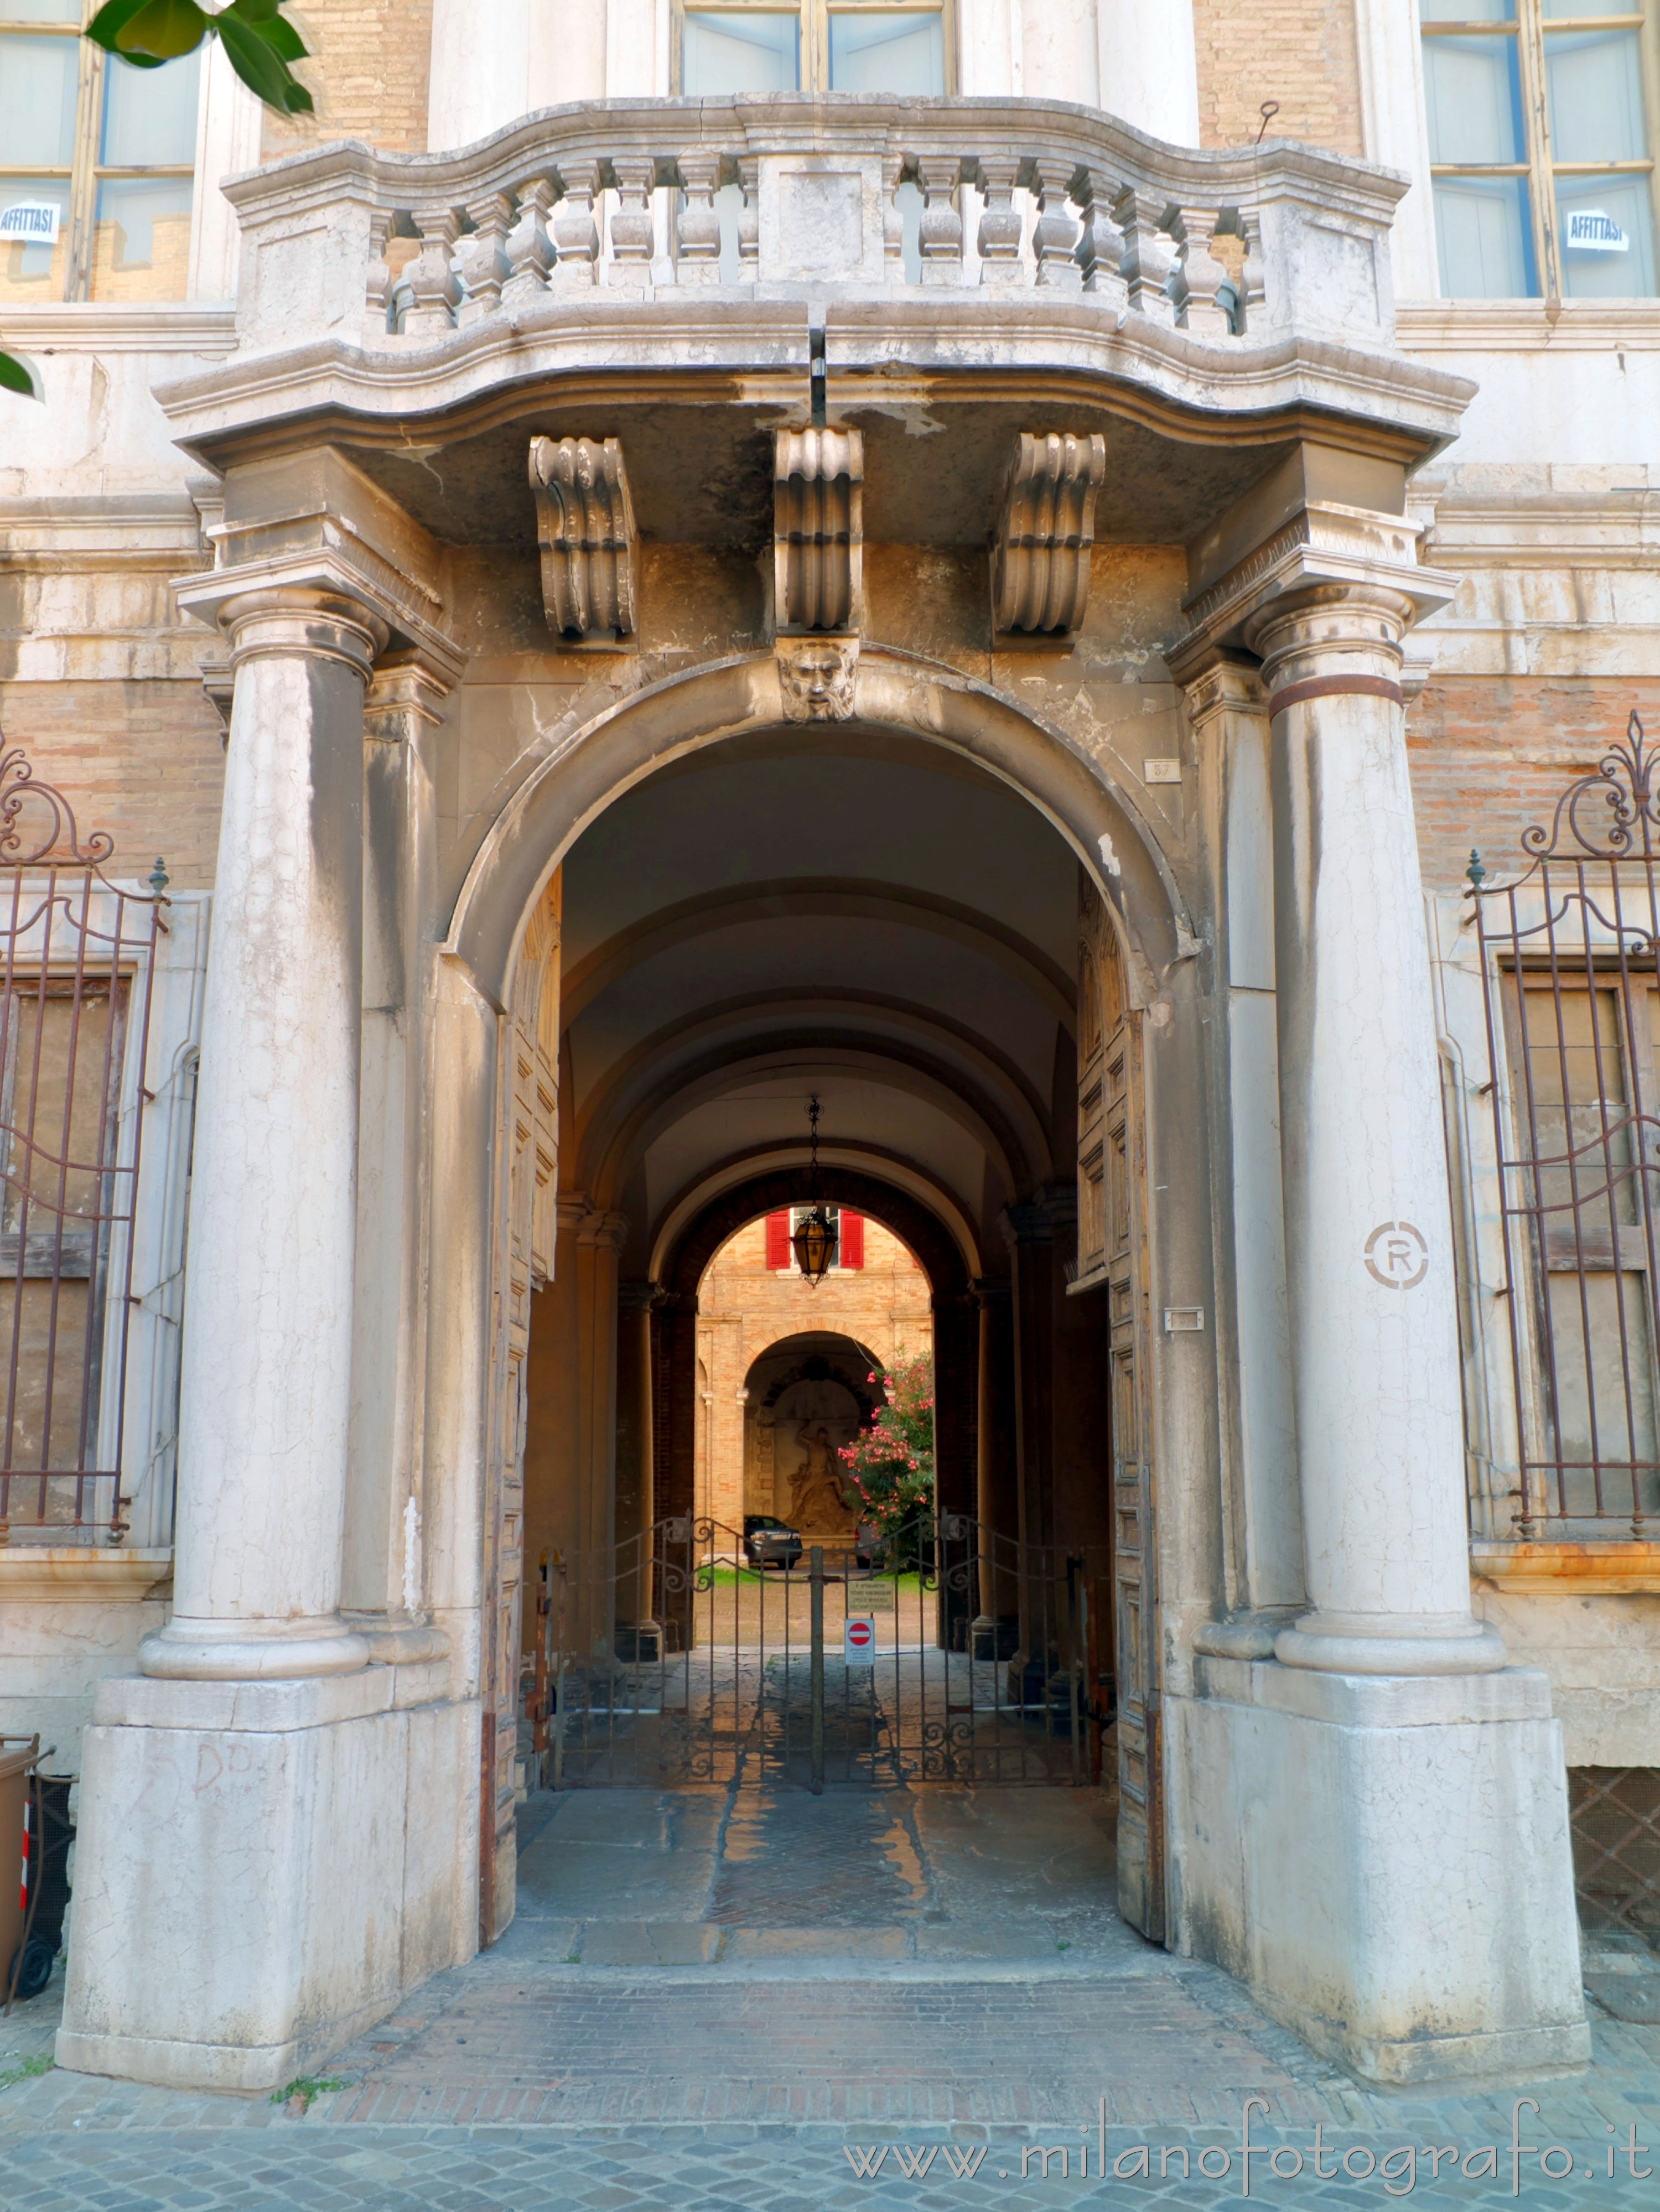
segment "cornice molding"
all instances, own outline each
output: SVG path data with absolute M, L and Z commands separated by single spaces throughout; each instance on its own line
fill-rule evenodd
M 5 312 L 6 341 L 18 352 L 44 356 L 59 352 L 119 353 L 177 353 L 205 356 L 229 355 L 237 344 L 234 307 L 231 304 L 71 302 L 8 304 Z
M 1461 300 L 1397 303 L 1396 342 L 1408 355 L 1438 352 L 1660 350 L 1660 300 Z

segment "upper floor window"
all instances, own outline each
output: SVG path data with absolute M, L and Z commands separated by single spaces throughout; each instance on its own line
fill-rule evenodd
M 1445 297 L 1645 296 L 1656 293 L 1655 165 L 1649 120 L 1656 64 L 1654 16 L 1660 0 L 1421 0 L 1428 125 L 1442 293 Z
M 727 0 L 712 6 L 689 0 L 679 10 L 679 84 L 684 94 L 718 97 L 739 94 L 824 89 L 877 94 L 939 95 L 947 90 L 946 25 L 944 0 L 921 0 L 910 6 L 876 5 L 876 0 L 799 0 L 799 5 L 780 7 L 775 0 Z
M 180 301 L 186 296 L 200 80 L 200 50 L 155 70 L 138 70 L 82 38 L 82 0 L 0 0 L 0 301 Z

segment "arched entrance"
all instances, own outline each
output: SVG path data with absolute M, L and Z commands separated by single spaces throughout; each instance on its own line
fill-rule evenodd
M 697 1408 L 713 1378 L 699 1352 L 699 1285 L 716 1249 L 743 1224 L 803 1197 L 808 1096 L 824 1103 L 824 1194 L 889 1224 L 927 1270 L 938 1374 L 939 1505 L 964 1525 L 927 1630 L 931 1648 L 1000 1674 L 990 1711 L 1041 1711 L 1063 1645 L 1079 1674 L 1063 1564 L 1122 1532 L 1132 1602 L 1097 1607 L 1098 1680 L 1123 1696 L 1132 1789 L 1127 1891 L 1140 1924 L 1158 1930 L 1158 1754 L 1151 1725 L 1150 1392 L 1134 1386 L 1146 1349 L 1148 1224 L 1139 1189 L 1140 1068 L 1116 1053 L 1114 1158 L 1094 1152 L 1079 1186 L 1079 1130 L 1092 1139 L 1100 1091 L 1079 1092 L 1079 1054 L 1183 988 L 1184 928 L 1152 841 L 1077 754 L 985 689 L 891 653 L 861 662 L 860 714 L 850 729 L 801 729 L 769 714 L 769 661 L 727 665 L 631 702 L 513 799 L 461 892 L 450 950 L 500 958 L 499 900 L 511 895 L 559 924 L 532 990 L 523 959 L 503 993 L 515 1006 L 514 1085 L 503 1084 L 503 1253 L 529 1253 L 530 1267 L 508 1269 L 494 1358 L 502 1638 L 495 1676 L 498 1746 L 518 1727 L 520 1671 L 556 1616 L 558 1576 L 609 1548 L 610 1631 L 587 1632 L 614 1657 L 696 1640 L 665 1596 L 678 1570 L 654 1531 L 699 1516 Z M 556 1193 L 550 1193 L 522 1071 L 546 1061 L 548 1006 L 558 1006 Z M 543 1604 L 508 1634 L 515 1525 Z M 1048 1563 L 1032 1574 L 981 1558 L 982 1533 Z M 1115 1428 L 1106 1392 L 1116 1280 L 1122 1406 Z M 537 1188 L 554 1220 L 554 1250 L 536 1249 Z M 551 1499 L 547 1437 L 561 1437 L 562 1504 Z M 498 1866 L 512 1795 L 496 1788 Z M 594 750 L 611 755 L 612 785 L 599 791 Z M 1079 1009 L 1110 969 L 1113 999 Z M 1129 1641 L 1111 1650 L 1115 1610 Z

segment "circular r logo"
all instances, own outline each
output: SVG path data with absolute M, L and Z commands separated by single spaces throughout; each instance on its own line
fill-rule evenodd
M 1427 1243 L 1420 1231 L 1408 1221 L 1386 1222 L 1374 1229 L 1366 1241 L 1363 1254 L 1368 1272 L 1383 1286 L 1396 1290 L 1408 1290 L 1421 1283 L 1428 1269 Z

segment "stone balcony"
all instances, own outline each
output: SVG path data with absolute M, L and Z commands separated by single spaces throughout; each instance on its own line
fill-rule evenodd
M 228 185 L 243 229 L 237 354 L 222 367 L 164 393 L 183 441 L 204 452 L 271 417 L 452 416 L 511 386 L 530 396 L 633 386 L 798 408 L 806 396 L 809 323 L 823 321 L 832 398 L 844 377 L 877 377 L 890 406 L 926 406 L 939 383 L 991 392 L 1036 376 L 1049 398 L 1136 389 L 1179 439 L 1214 440 L 1219 416 L 1262 430 L 1315 410 L 1388 425 L 1417 459 L 1452 436 L 1467 384 L 1407 361 L 1395 349 L 1388 232 L 1405 179 L 1291 141 L 1209 153 L 1170 148 L 1095 110 L 1040 100 L 783 95 L 734 100 L 617 100 L 545 110 L 454 154 L 402 157 L 342 143 L 277 161 Z

